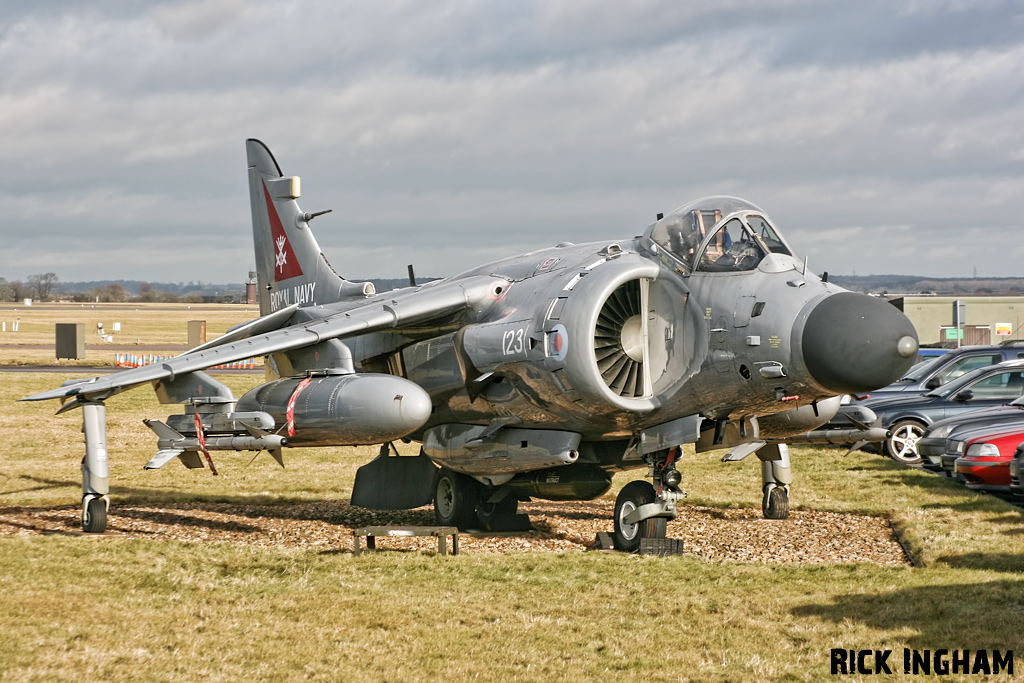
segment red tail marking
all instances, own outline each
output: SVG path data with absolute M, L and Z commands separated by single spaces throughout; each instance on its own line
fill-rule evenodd
M 303 272 L 291 246 L 276 208 L 264 182 L 263 185 L 268 215 L 275 251 L 275 259 L 274 280 L 277 282 L 295 277 L 303 276 Z

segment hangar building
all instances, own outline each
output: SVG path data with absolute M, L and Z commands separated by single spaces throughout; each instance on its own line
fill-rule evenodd
M 889 301 L 903 312 L 915 327 L 922 345 L 956 341 L 957 335 L 953 320 L 955 301 L 964 301 L 964 320 L 961 345 L 998 344 L 1004 341 L 1024 339 L 1024 296 L 903 296 Z

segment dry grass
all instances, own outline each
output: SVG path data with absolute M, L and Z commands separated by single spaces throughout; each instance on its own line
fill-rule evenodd
M 827 676 L 829 648 L 1021 648 L 1022 589 L 1018 577 L 968 570 L 885 570 L 855 565 L 796 569 L 755 565 L 707 564 L 686 557 L 658 559 L 591 554 L 434 557 L 420 554 L 381 553 L 355 558 L 347 553 L 256 550 L 227 544 L 177 544 L 35 537 L 5 540 L 0 582 L 5 598 L 0 608 L 6 636 L 0 640 L 0 663 L 10 680 L 293 680 L 299 678 L 352 681 L 401 680 L 821 680 Z
M 349 552 L 75 536 L 19 536 L 0 539 L 0 681 L 261 681 L 553 680 L 817 681 L 828 677 L 830 647 L 886 649 L 917 648 L 1014 649 L 1018 675 L 1024 663 L 1024 517 L 1017 508 L 868 454 L 841 455 L 838 450 L 794 449 L 794 503 L 802 508 L 890 515 L 925 566 L 919 569 L 884 568 L 868 564 L 806 567 L 704 562 L 691 557 L 649 558 L 592 553 L 435 556 L 431 553 L 392 551 L 354 557 Z M 371 457 L 375 449 L 314 449 L 287 452 L 289 468 L 282 470 L 265 455 L 248 465 L 249 456 L 217 455 L 222 477 L 169 465 L 153 473 L 140 470 L 155 448 L 141 417 L 164 417 L 178 407 L 158 405 L 150 392 L 141 388 L 108 401 L 113 503 L 169 500 L 290 501 L 348 498 L 355 468 Z M 66 375 L 0 374 L 0 430 L 7 446 L 0 457 L 0 505 L 64 504 L 80 497 L 81 419 L 76 412 L 54 418 L 54 403 L 13 403 L 15 399 L 59 384 Z M 713 454 L 686 455 L 685 482 L 693 503 L 735 507 L 759 505 L 759 474 L 752 462 L 722 465 Z M 239 395 L 259 377 L 222 375 Z
M 207 339 L 222 335 L 230 326 L 259 317 L 258 306 L 214 304 L 155 304 L 143 305 L 121 304 L 36 304 L 30 307 L 0 308 L 0 321 L 7 322 L 6 331 L 0 331 L 0 363 L 7 365 L 30 365 L 45 364 L 102 366 L 113 364 L 114 351 L 108 347 L 115 345 L 180 345 L 179 353 L 186 349 L 188 338 L 188 320 L 205 320 L 207 324 Z M 82 323 L 85 327 L 86 355 L 84 359 L 56 361 L 54 348 L 38 349 L 31 346 L 55 344 L 55 323 Z M 113 334 L 113 342 L 107 343 L 97 333 L 97 323 L 103 323 L 105 332 L 112 333 L 114 322 L 121 322 L 121 331 Z M 14 333 L 12 323 L 19 320 L 19 331 Z

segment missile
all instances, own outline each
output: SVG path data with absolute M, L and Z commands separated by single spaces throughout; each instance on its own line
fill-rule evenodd
M 202 445 L 198 436 L 186 436 L 159 420 L 144 420 L 145 424 L 157 434 L 159 452 L 145 465 L 143 469 L 158 469 L 173 459 L 190 452 L 194 454 L 203 450 L 204 444 L 207 451 L 269 451 L 282 466 L 281 449 L 289 444 L 286 436 L 268 433 L 255 427 L 250 427 L 251 435 L 207 436 Z M 198 459 L 190 457 L 181 459 L 187 467 Z

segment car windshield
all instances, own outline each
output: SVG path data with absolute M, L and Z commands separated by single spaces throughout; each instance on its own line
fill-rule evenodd
M 682 264 L 687 272 L 697 270 L 713 272 L 752 270 L 769 253 L 793 254 L 782 238 L 757 206 L 738 197 L 714 196 L 700 199 L 683 206 L 662 218 L 651 227 L 648 237 L 658 248 Z
M 987 372 L 989 368 L 981 368 L 965 374 L 946 384 L 926 394 L 928 396 L 947 396 L 969 384 Z
M 898 381 L 911 383 L 920 381 L 930 374 L 932 370 L 948 360 L 945 356 L 937 356 L 935 358 L 923 361 L 911 367 L 909 371 Z
M 992 373 L 992 367 L 983 367 L 967 373 L 953 380 L 939 388 L 927 394 L 929 396 L 937 396 L 946 397 L 975 382 L 980 378 Z M 1011 372 L 1008 368 L 1005 372 Z

